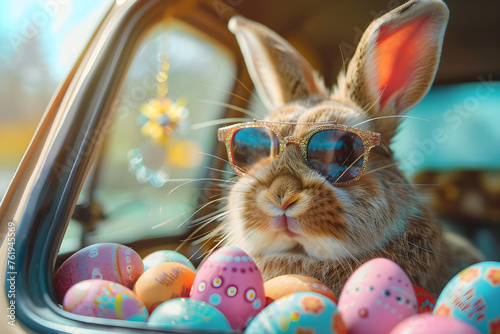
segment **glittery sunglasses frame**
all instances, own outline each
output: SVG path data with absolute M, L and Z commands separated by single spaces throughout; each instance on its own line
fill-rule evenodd
M 290 136 L 284 137 L 279 129 L 274 125 L 279 124 L 298 124 L 296 123 L 284 123 L 260 121 L 256 121 L 241 123 L 224 127 L 218 129 L 218 140 L 225 143 L 229 162 L 234 171 L 238 174 L 244 176 L 248 175 L 238 166 L 234 163 L 234 159 L 232 154 L 231 145 L 232 140 L 237 131 L 248 128 L 255 128 L 259 127 L 269 129 L 275 134 L 279 141 L 279 150 L 277 155 L 273 159 L 278 158 L 288 144 L 295 144 L 299 146 L 304 161 L 308 166 L 308 145 L 311 138 L 316 134 L 322 131 L 329 130 L 341 130 L 356 134 L 362 141 L 364 149 L 363 158 L 363 163 L 359 173 L 356 177 L 351 180 L 343 182 L 334 182 L 334 186 L 343 186 L 351 184 L 360 179 L 366 168 L 369 153 L 372 148 L 379 146 L 383 148 L 386 152 L 390 152 L 380 133 L 378 133 L 341 124 L 333 123 L 327 123 L 314 126 L 306 135 L 301 138 Z M 352 165 L 337 178 L 338 181 Z

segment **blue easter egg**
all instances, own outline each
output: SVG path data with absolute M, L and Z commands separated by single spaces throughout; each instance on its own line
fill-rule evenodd
M 309 333 L 331 333 L 335 334 L 346 333 L 345 325 L 335 304 L 332 300 L 320 294 L 313 292 L 298 292 L 279 299 L 269 305 L 256 316 L 250 323 L 244 334 L 284 333 L 294 333 L 298 332 Z
M 446 286 L 437 300 L 433 313 L 437 315 L 442 315 L 455 317 L 472 325 L 478 329 L 481 333 L 486 334 L 497 333 L 500 329 L 500 262 L 492 261 L 487 261 L 472 265 L 463 270 L 454 277 Z
M 168 262 L 175 262 L 183 264 L 190 268 L 191 270 L 195 271 L 195 267 L 186 257 L 179 253 L 171 250 L 160 250 L 147 255 L 143 260 L 144 266 L 144 270 L 146 270 L 157 265 L 161 263 Z
M 148 325 L 161 328 L 186 329 L 194 329 L 220 331 L 230 331 L 231 327 L 227 319 L 221 312 L 211 305 L 201 301 L 183 298 L 172 299 L 163 303 L 154 310 L 150 316 L 148 321 Z

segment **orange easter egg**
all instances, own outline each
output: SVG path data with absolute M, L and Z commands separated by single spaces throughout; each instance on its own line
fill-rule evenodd
M 195 277 L 194 271 L 182 264 L 174 262 L 165 262 L 157 265 L 151 268 L 141 275 L 137 281 L 135 286 L 134 291 L 144 303 L 150 313 L 158 306 L 165 301 L 176 298 L 189 297 L 190 290 Z
M 267 303 L 268 304 L 287 295 L 298 292 L 315 292 L 321 294 L 330 299 L 337 304 L 337 300 L 334 294 L 323 284 L 318 280 L 309 276 L 294 274 L 289 274 L 276 277 L 265 282 L 264 286 Z

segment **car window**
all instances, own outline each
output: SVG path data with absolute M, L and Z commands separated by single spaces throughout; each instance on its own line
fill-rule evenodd
M 70 222 L 60 250 L 61 253 L 74 251 L 87 244 L 102 242 L 128 243 L 154 237 L 185 235 L 200 198 L 207 182 L 208 166 L 213 164 L 213 153 L 216 141 L 216 126 L 210 125 L 210 121 L 223 117 L 224 107 L 235 80 L 235 62 L 223 48 L 210 42 L 200 33 L 179 22 L 174 22 L 154 33 L 143 42 L 131 64 L 122 88 L 114 106 L 113 118 L 106 129 L 103 147 L 83 186 L 73 218 Z M 94 217 L 94 222 L 83 226 L 81 222 L 90 216 Z

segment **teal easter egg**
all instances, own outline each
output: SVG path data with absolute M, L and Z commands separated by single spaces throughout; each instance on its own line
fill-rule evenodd
M 180 263 L 185 265 L 192 270 L 195 271 L 195 268 L 188 258 L 177 252 L 170 250 L 160 250 L 152 253 L 146 256 L 143 260 L 144 266 L 144 270 L 146 270 L 157 265 L 161 263 L 168 262 L 175 262 Z
M 313 292 L 297 292 L 275 301 L 269 305 L 256 316 L 250 323 L 244 334 L 284 333 L 322 333 L 345 334 L 346 329 L 343 321 L 335 303 L 330 299 L 320 294 Z
M 227 319 L 219 310 L 207 303 L 197 300 L 182 298 L 178 298 L 164 302 L 153 311 L 148 321 L 149 326 L 172 329 L 189 329 L 210 330 L 219 332 L 222 331 L 230 331 L 231 327 Z
M 63 308 L 67 311 L 76 314 L 87 316 L 111 319 L 126 320 L 142 322 L 146 321 L 149 315 L 144 304 L 134 292 L 122 285 L 111 281 L 91 279 L 79 282 L 72 286 L 67 292 L 63 301 Z
M 438 298 L 433 313 L 437 315 L 449 316 L 457 318 L 466 322 L 474 326 L 483 334 L 491 334 L 500 332 L 500 262 L 492 261 L 488 261 L 475 264 L 466 268 L 456 275 L 446 286 Z

